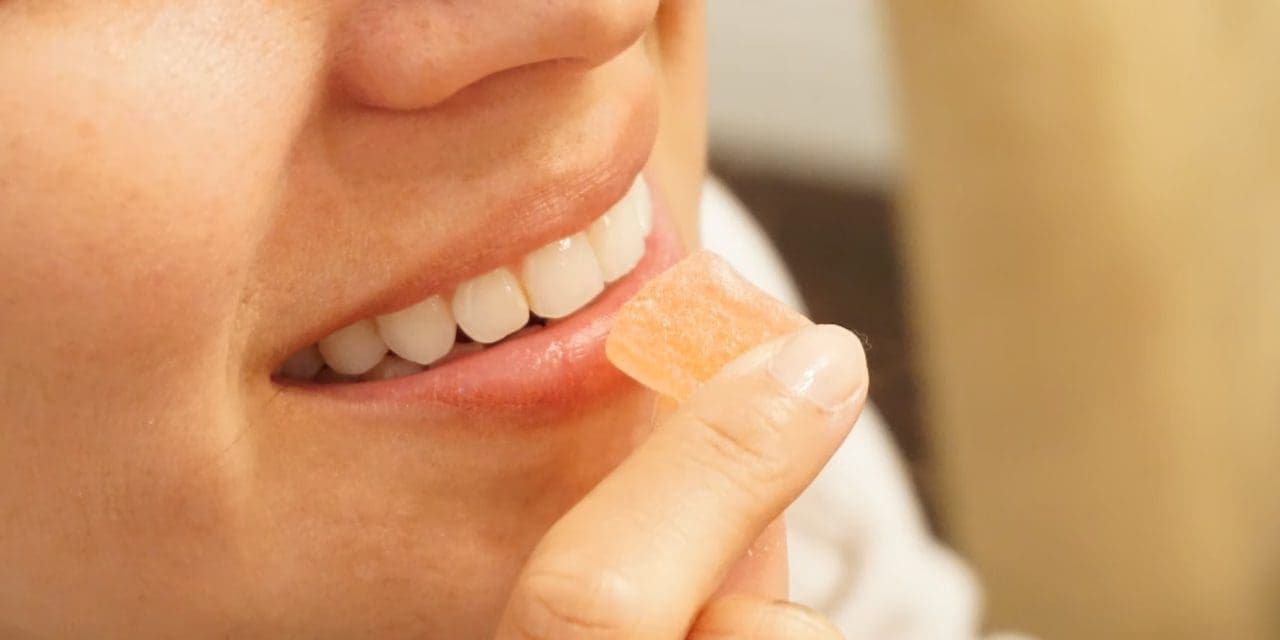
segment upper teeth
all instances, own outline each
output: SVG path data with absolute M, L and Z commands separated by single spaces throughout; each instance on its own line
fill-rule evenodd
M 527 293 L 531 310 L 539 316 L 552 319 L 565 317 L 583 306 L 603 290 L 604 282 L 601 268 L 585 233 L 580 233 L 544 246 L 525 256 L 522 263 L 522 282 Z
M 464 282 L 454 292 L 452 303 L 459 324 L 465 333 L 475 341 L 488 344 L 498 341 L 523 327 L 529 321 L 529 304 L 518 280 L 507 268 L 500 268 Z
M 605 286 L 630 272 L 644 255 L 644 239 L 652 228 L 651 200 L 643 179 L 638 177 L 629 192 L 586 230 L 552 242 L 529 253 L 512 268 L 499 268 L 463 282 L 449 295 L 433 295 L 409 307 L 371 319 L 364 319 L 340 329 L 285 361 L 279 373 L 290 378 L 312 379 L 326 366 L 337 374 L 374 379 L 407 375 L 441 360 L 459 348 L 455 341 L 458 328 L 477 343 L 492 344 L 520 330 L 530 322 L 530 312 L 546 320 L 565 317 L 587 305 Z

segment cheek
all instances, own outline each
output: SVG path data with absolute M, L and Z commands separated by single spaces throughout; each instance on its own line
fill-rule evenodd
M 237 313 L 244 276 L 258 240 L 271 222 L 272 205 L 292 135 L 308 106 L 317 57 L 285 15 L 236 16 L 227 8 L 174 10 L 134 20 L 113 15 L 107 23 L 86 14 L 79 22 L 52 24 L 0 20 L 0 176 L 0 220 L 7 232 L 0 239 L 0 268 L 7 276 L 0 290 L 0 339 L 1 367 L 61 378 L 147 374 L 203 362 L 225 347 Z
M 706 104 L 704 9 L 702 1 L 663 3 L 656 20 L 656 26 L 650 36 L 655 42 L 650 49 L 656 65 L 662 69 L 661 98 L 662 121 L 651 170 L 657 173 L 666 190 L 667 203 L 674 215 L 682 238 L 687 246 L 697 246 L 697 212 L 705 174 L 706 144 L 705 116 Z
M 320 38 L 298 33 L 307 20 L 272 13 L 255 3 L 184 3 L 134 20 L 116 3 L 84 3 L 49 23 L 0 0 L 0 207 L 0 509 L 12 534 L 0 548 L 0 615 L 39 619 L 40 586 L 73 575 L 123 599 L 142 575 L 163 575 L 169 540 L 210 539 L 209 550 L 233 523 L 249 472 L 232 447 L 245 428 L 235 392 L 237 326 L 253 313 L 242 292 L 258 239 L 269 228 L 293 133 L 303 122 L 315 83 Z M 94 618 L 92 607 L 111 608 L 111 597 L 79 602 L 52 598 L 54 619 Z M 190 579 L 216 583 L 216 571 L 184 559 Z M 74 595 L 74 584 L 56 591 Z
M 53 25 L 0 2 L 0 208 L 0 513 L 16 514 L 17 525 L 40 531 L 37 509 L 81 511 L 92 521 L 92 505 L 105 510 L 95 536 L 126 528 L 125 515 L 145 524 L 148 512 L 177 527 L 206 528 L 237 490 L 223 481 L 240 473 L 223 455 L 244 426 L 235 405 L 236 329 L 253 310 L 241 297 L 258 239 L 272 223 L 272 206 L 293 136 L 309 107 L 320 40 L 296 32 L 305 21 L 271 13 L 253 3 L 186 3 L 210 8 L 175 8 L 131 22 L 118 6 L 98 11 L 90 2 Z M 139 539 L 165 532 L 144 525 Z M 191 471 L 211 470 L 207 479 Z

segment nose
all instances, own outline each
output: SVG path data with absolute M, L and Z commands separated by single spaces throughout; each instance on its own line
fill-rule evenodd
M 428 108 L 443 101 L 474 82 L 503 71 L 547 61 L 571 61 L 594 67 L 614 57 L 641 37 L 657 10 L 658 0 L 361 0 L 340 19 L 335 35 L 333 70 L 340 87 L 359 101 L 378 107 L 403 110 Z

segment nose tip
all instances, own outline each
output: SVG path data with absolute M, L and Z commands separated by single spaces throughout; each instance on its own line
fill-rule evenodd
M 377 107 L 401 110 L 425 109 L 444 101 L 471 84 L 502 71 L 554 60 L 574 61 L 594 67 L 616 56 L 642 37 L 657 10 L 658 0 L 470 0 L 463 2 L 436 0 L 366 0 L 342 19 L 336 36 L 334 72 L 340 88 L 358 101 Z

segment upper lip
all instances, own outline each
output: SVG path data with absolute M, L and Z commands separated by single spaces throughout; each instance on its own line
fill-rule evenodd
M 651 109 L 641 108 L 628 120 L 624 130 L 616 132 L 602 158 L 592 158 L 534 182 L 523 184 L 504 194 L 496 194 L 499 205 L 483 213 L 482 218 L 472 227 L 477 232 L 458 235 L 438 244 L 418 262 L 396 272 L 406 274 L 335 312 L 326 323 L 312 327 L 279 352 L 277 361 L 354 321 L 394 311 L 411 305 L 433 294 L 446 292 L 466 279 L 514 262 L 538 247 L 582 230 L 624 196 L 647 162 L 656 133 L 656 118 Z

